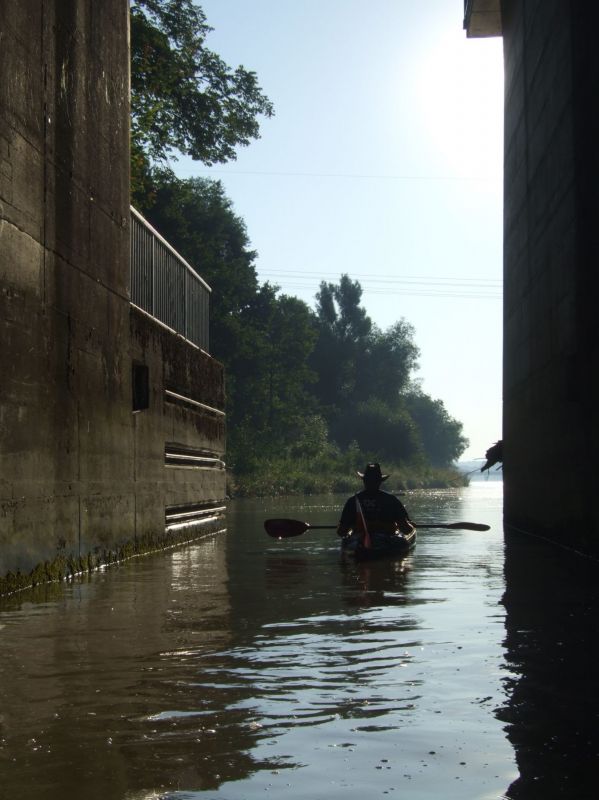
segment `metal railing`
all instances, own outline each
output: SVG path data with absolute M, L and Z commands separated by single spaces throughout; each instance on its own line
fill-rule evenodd
M 131 302 L 207 352 L 209 347 L 209 305 L 210 287 L 176 251 L 135 209 L 131 206 Z

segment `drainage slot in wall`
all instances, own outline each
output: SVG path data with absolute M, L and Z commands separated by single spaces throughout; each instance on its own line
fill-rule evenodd
M 172 506 L 167 506 L 165 510 L 165 526 L 167 530 L 172 530 L 189 527 L 211 527 L 212 524 L 225 522 L 224 521 L 227 506 L 214 503 L 194 503 L 182 505 Z
M 193 448 L 184 445 L 180 445 L 168 442 L 165 446 L 165 465 L 169 467 L 174 467 L 192 469 L 212 469 L 223 470 L 225 467 L 225 463 L 217 452 L 203 449 Z

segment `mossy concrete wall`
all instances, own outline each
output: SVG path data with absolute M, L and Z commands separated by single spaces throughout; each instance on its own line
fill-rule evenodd
M 0 589 L 26 583 L 28 574 L 55 576 L 165 543 L 165 504 L 224 497 L 224 473 L 185 472 L 165 469 L 165 436 L 201 444 L 211 438 L 215 450 L 224 450 L 224 431 L 197 421 L 197 412 L 166 408 L 161 387 L 170 381 L 199 402 L 224 407 L 222 367 L 151 320 L 139 320 L 129 301 L 129 64 L 127 0 L 0 0 L 0 371 L 0 579 L 11 573 Z M 148 412 L 132 414 L 132 361 L 148 355 L 155 403 Z
M 596 43 L 599 21 L 598 5 L 574 0 L 506 0 L 502 3 L 505 64 L 505 175 L 504 248 L 505 278 L 504 357 L 504 452 L 505 520 L 511 526 L 560 540 L 591 555 L 599 556 L 599 505 L 596 498 L 599 479 L 599 326 L 597 322 L 597 286 L 599 278 L 599 107 L 596 100 L 599 83 L 599 50 Z

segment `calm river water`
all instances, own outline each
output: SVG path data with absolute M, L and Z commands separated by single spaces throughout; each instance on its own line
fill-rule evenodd
M 509 798 L 595 797 L 595 791 L 568 793 L 580 779 L 580 758 L 590 780 L 598 763 L 597 703 L 590 702 L 577 716 L 569 704 L 597 689 L 597 642 L 583 645 L 583 666 L 575 667 L 582 690 L 556 657 L 555 670 L 542 653 L 562 651 L 573 634 L 561 614 L 595 613 L 593 592 L 577 596 L 573 588 L 559 605 L 552 593 L 553 614 L 531 601 L 528 563 L 538 563 L 539 552 L 505 562 L 501 482 L 474 482 L 468 489 L 411 493 L 403 498 L 414 520 L 475 521 L 491 524 L 491 532 L 422 530 L 415 550 L 404 562 L 358 565 L 340 560 L 334 531 L 316 531 L 282 542 L 267 538 L 261 525 L 266 517 L 287 516 L 324 524 L 336 522 L 343 498 L 332 496 L 231 502 L 226 534 L 132 561 L 92 576 L 19 594 L 0 603 L 0 795 L 1 799 L 174 800 L 251 800 L 268 796 L 293 800 L 361 800 L 378 796 L 472 800 Z M 505 593 L 504 562 L 516 564 L 518 588 L 511 601 Z M 568 687 L 567 703 L 555 714 L 549 711 L 561 679 Z M 558 742 L 567 735 L 579 731 L 578 749 Z M 546 552 L 555 574 L 563 561 Z

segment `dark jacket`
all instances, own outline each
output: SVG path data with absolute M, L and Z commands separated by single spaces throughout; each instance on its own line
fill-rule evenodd
M 339 535 L 345 535 L 351 530 L 360 530 L 360 522 L 357 510 L 356 498 L 358 498 L 369 532 L 393 533 L 398 530 L 404 533 L 410 532 L 412 528 L 407 511 L 399 499 L 394 495 L 379 489 L 377 490 L 364 490 L 349 498 L 344 505 L 338 529 Z

